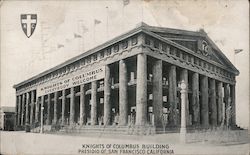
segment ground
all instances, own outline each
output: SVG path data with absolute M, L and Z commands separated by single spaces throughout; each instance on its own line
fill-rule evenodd
M 0 140 L 1 146 L 0 150 L 1 154 L 68 154 L 102 154 L 101 151 L 106 151 L 103 153 L 110 155 L 121 154 L 125 154 L 126 149 L 122 149 L 125 145 L 122 144 L 126 144 L 130 145 L 137 147 L 134 151 L 138 152 L 126 153 L 131 154 L 150 154 L 154 155 L 159 154 L 203 154 L 216 154 L 239 155 L 239 154 L 248 155 L 249 153 L 249 143 L 233 144 L 223 144 L 217 145 L 200 142 L 198 143 L 180 144 L 176 139 L 178 136 L 178 134 L 165 134 L 150 136 L 144 136 L 112 135 L 90 134 L 86 134 L 81 136 L 77 135 L 46 134 L 32 133 L 26 133 L 22 131 L 9 132 L 1 131 L 0 134 Z M 88 144 L 95 144 L 91 145 L 92 149 L 86 149 Z M 142 145 L 150 146 L 150 148 L 142 149 Z M 159 149 L 159 146 L 165 146 L 165 148 Z M 133 148 L 129 148 L 127 150 L 133 150 Z M 156 152 L 156 150 L 161 150 L 161 152 Z M 158 149 L 152 148 L 154 147 L 158 147 Z

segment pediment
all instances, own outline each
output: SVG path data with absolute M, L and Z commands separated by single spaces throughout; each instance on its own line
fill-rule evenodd
M 163 37 L 174 42 L 190 50 L 194 53 L 201 56 L 205 57 L 212 61 L 216 62 L 220 64 L 225 65 L 225 62 L 219 58 L 217 54 L 219 52 L 214 49 L 213 45 L 212 45 L 207 41 L 205 37 L 197 36 L 193 36 L 179 35 L 181 34 L 175 35 L 171 34 L 162 35 L 165 36 Z
M 204 30 L 196 31 L 190 31 L 174 29 L 164 28 L 158 27 L 146 26 L 146 29 L 166 39 L 176 43 L 184 47 L 195 54 L 204 57 L 210 61 L 213 61 L 222 65 L 232 70 L 236 75 L 240 73 L 239 72 L 235 67 L 221 51 L 211 39 L 209 38 Z

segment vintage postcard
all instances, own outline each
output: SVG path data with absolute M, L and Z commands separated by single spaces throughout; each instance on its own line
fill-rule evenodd
M 143 154 L 150 155 L 176 154 L 249 155 L 249 85 L 249 1 L 244 0 L 90 0 L 0 0 L 0 19 L 1 79 L 0 120 L 0 153 L 5 155 L 22 154 L 46 154 L 127 155 Z

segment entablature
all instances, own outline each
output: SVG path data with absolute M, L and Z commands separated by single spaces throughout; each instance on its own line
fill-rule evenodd
M 109 46 L 98 51 L 94 53 L 80 59 L 74 62 L 60 68 L 43 76 L 42 76 L 16 88 L 16 90 L 17 94 L 24 93 L 31 90 L 35 89 L 37 86 L 53 80 L 57 78 L 59 78 L 71 73 L 75 72 L 80 69 L 84 69 L 87 67 L 97 63 L 104 60 L 107 60 L 107 58 L 111 58 L 118 54 L 123 52 L 126 51 L 130 51 L 134 48 L 140 46 L 142 41 L 142 37 L 141 33 L 137 34 L 136 34 Z

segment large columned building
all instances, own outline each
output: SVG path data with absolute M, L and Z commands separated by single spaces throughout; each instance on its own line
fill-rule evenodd
M 180 127 L 181 119 L 185 119 L 187 129 L 191 128 L 208 129 L 206 128 L 226 126 L 231 127 L 236 126 L 235 119 L 235 77 L 240 73 L 202 29 L 196 32 L 160 27 L 154 27 L 141 23 L 136 28 L 84 53 L 18 84 L 14 85 L 16 92 L 16 125 L 20 126 L 36 124 L 40 124 L 42 119 L 44 125 L 77 126 L 81 128 L 86 126 L 93 127 L 97 126 L 114 128 L 119 127 L 139 127 L 143 129 L 152 128 L 157 131 Z M 180 82 L 183 81 L 187 87 L 187 94 L 185 98 L 186 110 L 185 117 L 181 117 L 181 105 Z

